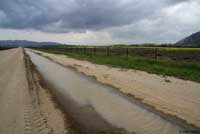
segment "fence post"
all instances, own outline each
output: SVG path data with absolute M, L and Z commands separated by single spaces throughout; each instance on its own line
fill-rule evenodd
M 80 47 L 76 48 L 76 52 L 79 53 L 80 52 L 80 48 L 78 48 Z
M 111 55 L 110 54 L 110 51 L 108 46 L 107 48 L 107 56 Z
M 129 50 L 127 46 L 126 51 L 126 55 L 128 58 L 129 54 Z
M 157 60 L 158 56 L 157 58 L 158 54 L 158 48 L 155 48 L 155 60 Z
M 96 55 L 96 47 L 94 47 L 93 50 L 94 55 Z
M 89 52 L 89 54 L 93 55 L 93 48 L 88 48 Z
M 86 54 L 86 48 L 84 46 L 84 54 Z

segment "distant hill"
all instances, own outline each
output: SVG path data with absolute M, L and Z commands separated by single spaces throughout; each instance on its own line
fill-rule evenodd
M 200 32 L 196 32 L 198 33 L 195 33 L 177 42 L 176 45 L 181 46 L 189 46 L 196 47 L 200 47 Z
M 16 47 L 20 46 L 27 47 L 40 47 L 55 46 L 66 45 L 64 44 L 53 42 L 37 42 L 33 41 L 21 40 L 0 40 L 0 46 L 2 47 L 6 46 L 7 47 Z

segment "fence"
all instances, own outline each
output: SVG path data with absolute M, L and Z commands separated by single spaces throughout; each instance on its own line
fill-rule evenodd
M 196 51 L 180 50 L 167 50 L 156 48 L 126 48 L 108 47 L 69 47 L 65 48 L 42 48 L 46 50 L 48 49 L 51 50 L 55 50 L 65 52 L 77 52 L 86 54 L 99 55 L 116 56 L 120 56 L 133 57 L 135 56 L 140 57 L 151 58 L 156 60 L 159 59 L 170 59 L 178 61 L 188 61 L 200 63 L 200 51 Z

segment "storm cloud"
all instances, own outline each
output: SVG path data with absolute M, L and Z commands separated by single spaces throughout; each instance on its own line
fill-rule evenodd
M 165 1 L 149 0 L 148 3 L 144 0 L 122 0 L 118 1 L 114 0 L 35 0 L 37 1 L 29 0 L 0 0 L 0 27 L 4 28 L 23 29 L 27 28 L 40 30 L 44 31 L 55 32 L 64 32 L 76 30 L 83 30 L 87 29 L 91 30 L 95 30 L 124 25 L 126 25 L 139 20 L 150 16 L 164 6 L 168 6 L 166 5 L 169 4 L 186 1 L 186 0 Z
M 106 29 L 113 37 L 126 38 L 134 38 L 136 34 L 138 38 L 146 38 L 146 36 L 150 36 L 153 32 L 161 32 L 169 28 L 174 28 L 172 27 L 179 24 L 182 28 L 186 20 L 181 18 L 176 12 L 170 11 L 167 10 L 177 10 L 176 7 L 180 5 L 195 3 L 196 8 L 200 7 L 198 2 L 194 0 L 128 0 L 0 0 L 0 29 L 9 29 L 22 30 L 26 29 L 40 31 L 50 33 L 66 33 L 70 32 L 83 33 L 87 31 L 99 31 L 103 30 L 105 33 Z M 173 20 L 169 21 L 174 15 L 177 20 L 177 24 L 172 24 Z M 184 7 L 189 12 L 194 9 Z M 146 30 L 143 28 L 147 28 Z

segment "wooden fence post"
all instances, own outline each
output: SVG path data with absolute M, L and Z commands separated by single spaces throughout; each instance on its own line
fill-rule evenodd
M 128 58 L 129 54 L 129 50 L 127 46 L 126 51 L 126 55 Z
M 84 48 L 82 46 L 81 48 L 81 53 L 85 52 L 84 51 Z
M 110 51 L 108 46 L 107 48 L 107 56 L 111 55 L 110 54 Z
M 84 46 L 84 54 L 86 54 L 86 48 Z
M 93 50 L 94 55 L 96 55 L 96 47 L 94 47 Z
M 158 54 L 158 48 L 155 48 L 155 60 L 157 60 L 158 56 L 157 58 Z

